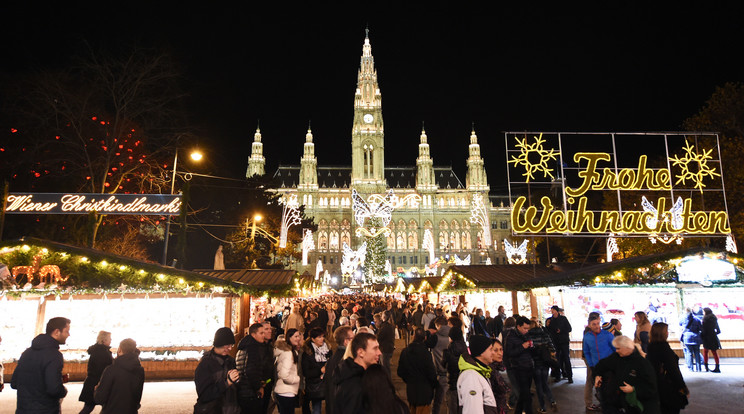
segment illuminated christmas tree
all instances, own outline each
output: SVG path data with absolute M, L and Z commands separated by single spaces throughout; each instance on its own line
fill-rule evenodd
M 365 263 L 365 272 L 367 276 L 367 282 L 372 283 L 382 283 L 384 279 L 387 248 L 387 243 L 385 233 L 383 232 L 373 237 L 365 237 L 367 244 L 367 253 Z M 380 224 L 379 218 L 370 219 L 370 227 L 379 228 Z

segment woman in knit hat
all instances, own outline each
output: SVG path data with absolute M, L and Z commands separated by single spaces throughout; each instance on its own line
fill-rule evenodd
M 234 359 L 228 354 L 235 343 L 235 337 L 230 328 L 222 327 L 215 332 L 212 349 L 203 356 L 198 365 L 195 372 L 195 382 L 198 398 L 193 413 L 206 414 L 217 414 L 226 413 L 235 414 L 240 413 L 240 408 L 237 402 L 236 384 L 239 378 Z

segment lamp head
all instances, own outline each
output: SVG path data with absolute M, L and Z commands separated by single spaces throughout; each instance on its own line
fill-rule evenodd
M 190 154 L 191 159 L 194 161 L 201 161 L 203 157 L 203 155 L 200 151 L 196 150 Z

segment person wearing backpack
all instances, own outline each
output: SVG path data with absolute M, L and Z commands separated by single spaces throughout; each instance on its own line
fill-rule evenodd
M 548 376 L 551 360 L 551 356 L 555 354 L 555 348 L 548 334 L 542 326 L 533 318 L 530 323 L 530 329 L 526 335 L 533 343 L 533 349 L 532 356 L 534 364 L 533 375 L 539 406 L 538 413 L 545 413 L 546 399 L 550 402 L 551 407 L 556 408 L 557 406 L 551 390 L 548 384 Z M 555 365 L 557 368 L 557 360 L 555 360 Z

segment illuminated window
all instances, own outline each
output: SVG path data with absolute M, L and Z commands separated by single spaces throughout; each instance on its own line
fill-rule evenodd
M 338 250 L 339 248 L 339 235 L 337 231 L 331 231 L 330 236 L 330 249 L 333 250 Z

